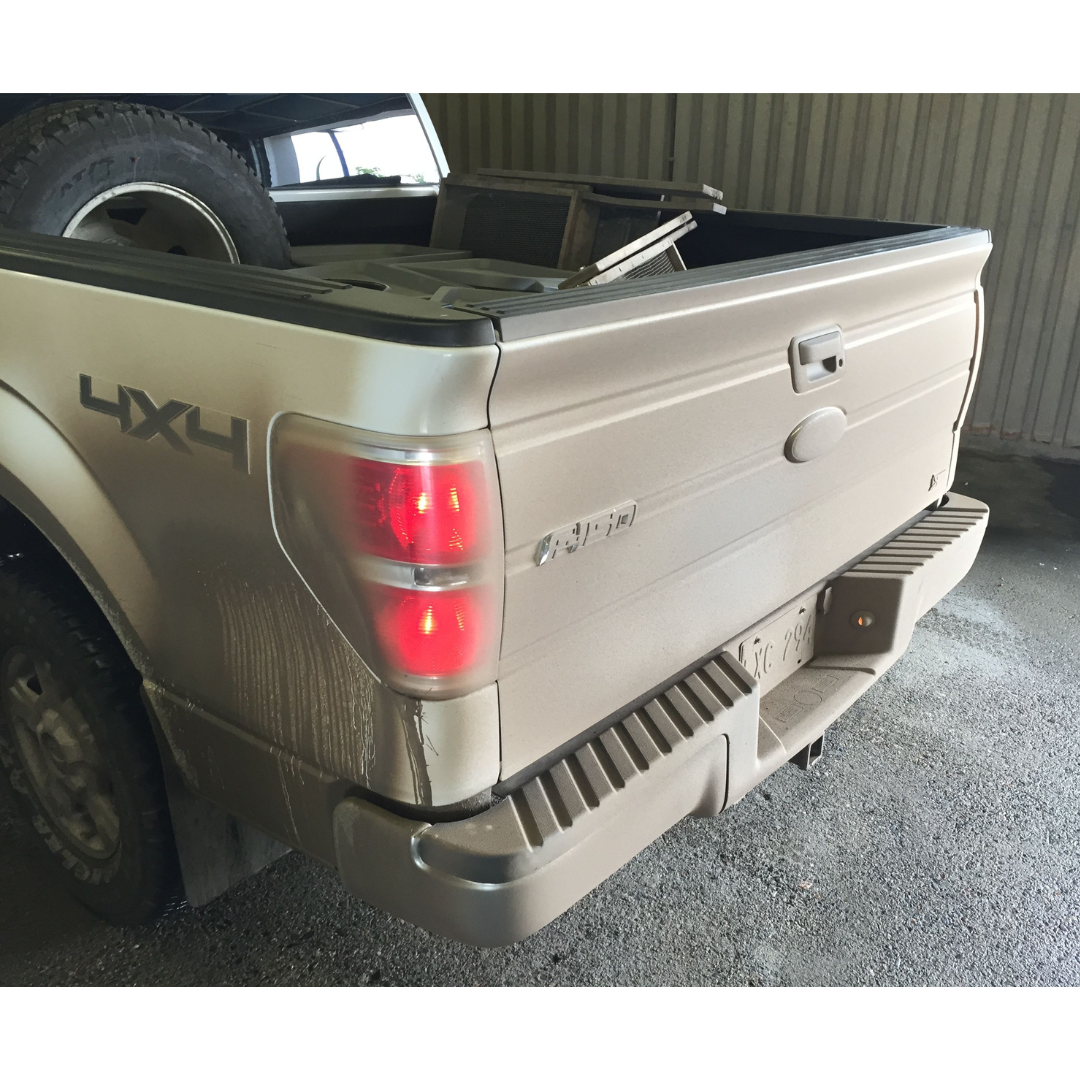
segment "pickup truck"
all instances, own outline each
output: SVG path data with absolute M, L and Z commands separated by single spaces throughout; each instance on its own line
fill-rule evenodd
M 904 653 L 914 625 L 972 566 L 988 519 L 985 505 L 951 491 L 960 430 L 977 375 L 985 313 L 980 277 L 991 243 L 984 229 L 746 212 L 695 213 L 697 229 L 679 243 L 687 269 L 565 290 L 553 266 L 511 266 L 401 241 L 292 244 L 287 266 L 256 266 L 11 228 L 0 230 L 0 761 L 59 878 L 89 908 L 120 924 L 151 921 L 179 897 L 201 905 L 291 848 L 334 868 L 353 895 L 431 931 L 480 946 L 509 944 L 537 931 L 685 816 L 719 814 L 786 762 L 808 767 L 821 754 L 824 731 Z

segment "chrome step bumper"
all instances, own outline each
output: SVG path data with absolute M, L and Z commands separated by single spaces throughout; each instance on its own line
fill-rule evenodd
M 978 551 L 989 514 L 985 504 L 952 494 L 947 503 L 820 588 L 815 659 L 761 698 L 757 682 L 725 649 L 523 785 L 492 808 L 467 820 L 434 824 L 405 819 L 360 798 L 345 798 L 335 810 L 334 825 L 338 869 L 347 888 L 368 902 L 435 932 L 472 944 L 490 946 L 513 943 L 540 929 L 683 817 L 718 813 L 820 735 L 905 651 L 915 622 L 966 574 Z M 861 629 L 851 616 L 872 611 L 872 625 Z

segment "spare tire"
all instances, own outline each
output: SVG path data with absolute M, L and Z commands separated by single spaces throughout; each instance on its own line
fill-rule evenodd
M 188 119 L 156 108 L 119 102 L 79 100 L 48 105 L 21 115 L 0 128 L 0 226 L 237 263 L 283 268 L 291 266 L 289 244 L 280 216 L 262 184 L 239 155 L 214 134 Z

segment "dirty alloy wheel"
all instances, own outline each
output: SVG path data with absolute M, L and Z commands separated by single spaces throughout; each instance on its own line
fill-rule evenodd
M 274 202 L 245 161 L 221 139 L 194 122 L 157 108 L 115 101 L 77 100 L 43 106 L 17 117 L 0 128 L 0 226 L 225 262 L 283 268 L 291 266 L 289 241 Z
M 119 814 L 112 779 L 80 708 L 43 654 L 15 645 L 0 661 L 0 693 L 4 698 L 15 754 L 21 766 L 22 788 L 31 788 L 35 801 L 43 807 L 56 832 L 58 841 L 86 860 L 91 860 L 99 877 L 106 875 L 120 844 Z
M 25 559 L 7 557 L 0 564 L 0 763 L 28 822 L 44 850 L 48 867 L 70 893 L 97 914 L 120 925 L 150 922 L 178 896 L 179 882 L 175 849 L 157 749 L 139 694 L 139 677 L 94 602 L 63 574 Z

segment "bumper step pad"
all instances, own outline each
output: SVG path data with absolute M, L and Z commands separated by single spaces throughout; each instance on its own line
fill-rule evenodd
M 734 658 L 718 656 L 605 731 L 509 796 L 523 836 L 535 849 L 554 842 L 558 834 L 574 826 L 616 794 L 627 790 L 635 781 L 676 752 L 693 754 L 699 746 L 690 746 L 694 739 L 726 712 L 736 709 L 736 703 L 753 695 L 752 680 Z
M 345 885 L 359 897 L 423 926 L 474 945 L 510 944 L 541 928 L 687 814 L 715 814 L 722 808 L 727 787 L 728 734 L 757 724 L 758 693 L 755 681 L 730 654 L 714 658 L 556 763 L 486 812 L 466 820 L 432 825 L 404 819 L 357 797 L 344 800 L 334 813 L 339 867 Z
M 987 506 L 964 496 L 950 495 L 948 503 L 920 520 L 830 583 L 822 599 L 827 610 L 818 617 L 814 659 L 762 697 L 754 763 L 733 761 L 731 803 L 771 772 L 814 741 L 905 652 L 916 621 L 967 573 L 979 549 L 988 518 Z M 868 612 L 873 622 L 864 626 Z

